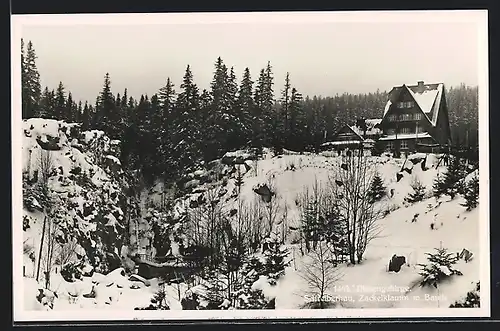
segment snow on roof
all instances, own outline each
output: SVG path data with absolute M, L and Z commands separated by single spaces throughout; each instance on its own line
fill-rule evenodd
M 424 133 L 420 133 L 416 134 L 417 133 L 406 134 L 390 135 L 382 137 L 378 140 L 386 141 L 387 140 L 403 140 L 408 139 L 427 138 L 432 138 L 430 134 L 426 132 L 422 132 Z
M 384 114 L 384 118 L 389 109 L 392 104 L 392 101 L 390 100 L 388 100 L 385 106 L 383 116 Z
M 420 93 L 412 91 L 412 90 L 413 89 L 409 88 L 408 89 L 419 106 L 424 113 L 428 114 L 432 111 L 434 103 L 438 94 L 438 90 L 428 90 L 424 90 L 424 91 Z
M 374 136 L 372 135 L 382 134 L 382 131 L 377 125 L 381 123 L 382 119 L 365 119 L 366 131 L 365 133 L 362 128 L 356 125 L 350 127 L 353 131 L 361 137 L 363 137 L 364 133 L 368 136 Z
M 413 85 L 411 86 L 407 85 L 403 85 L 399 87 L 395 87 L 396 90 L 401 91 L 405 87 L 428 119 L 431 123 L 431 124 L 435 126 L 437 122 L 438 112 L 439 111 L 443 93 L 444 85 L 443 83 L 439 83 L 435 84 L 425 84 L 423 91 L 419 91 L 419 85 Z M 392 104 L 392 100 L 388 100 L 384 109 L 384 117 Z
M 361 142 L 362 141 L 354 140 L 347 140 L 345 141 L 333 141 L 324 143 L 320 146 L 340 145 L 345 145 L 356 144 L 360 144 Z
M 376 125 L 381 123 L 382 119 L 378 119 L 378 118 L 376 119 L 366 119 L 365 121 L 367 125 L 367 126 L 371 126 L 374 127 Z

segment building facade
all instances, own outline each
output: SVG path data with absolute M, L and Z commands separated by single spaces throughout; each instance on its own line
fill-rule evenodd
M 380 125 L 382 132 L 381 136 L 377 142 L 379 148 L 397 152 L 418 151 L 435 151 L 447 146 L 451 145 L 451 137 L 447 105 L 446 103 L 445 88 L 443 83 L 431 84 L 425 84 L 422 80 L 416 85 L 405 85 L 395 87 L 390 91 L 387 103 L 384 110 L 384 115 Z

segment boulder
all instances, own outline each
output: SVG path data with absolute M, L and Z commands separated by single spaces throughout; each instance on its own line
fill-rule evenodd
M 473 255 L 473 253 L 468 250 L 464 248 L 459 255 L 459 259 L 463 259 L 466 263 L 470 261 L 472 259 Z
M 266 185 L 268 184 L 259 184 L 254 187 L 253 190 L 256 194 L 260 195 L 263 201 L 266 202 L 270 202 L 272 197 L 275 195 L 275 192 L 272 192 L 268 186 Z
M 396 273 L 400 271 L 402 266 L 406 263 L 406 259 L 405 256 L 399 256 L 395 254 L 394 254 L 391 259 L 389 263 L 389 267 L 388 271 L 391 272 L 396 272 Z
M 396 174 L 396 179 L 398 183 L 403 177 L 403 173 L 399 172 Z
M 58 137 L 45 136 L 46 140 L 42 140 L 39 136 L 36 140 L 39 145 L 43 150 L 56 151 L 61 150 L 62 148 L 59 143 L 60 143 L 60 138 Z

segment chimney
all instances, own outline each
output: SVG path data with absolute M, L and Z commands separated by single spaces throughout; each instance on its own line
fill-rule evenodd
M 424 83 L 424 81 L 418 81 L 417 92 L 420 93 L 424 92 L 425 88 Z

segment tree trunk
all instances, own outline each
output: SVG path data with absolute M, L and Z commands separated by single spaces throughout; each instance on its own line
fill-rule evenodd
M 38 283 L 39 277 L 40 266 L 42 253 L 43 248 L 43 244 L 45 235 L 45 231 L 46 227 L 47 216 L 45 216 L 44 219 L 42 230 L 41 242 L 40 245 L 38 261 L 37 266 L 36 280 Z

